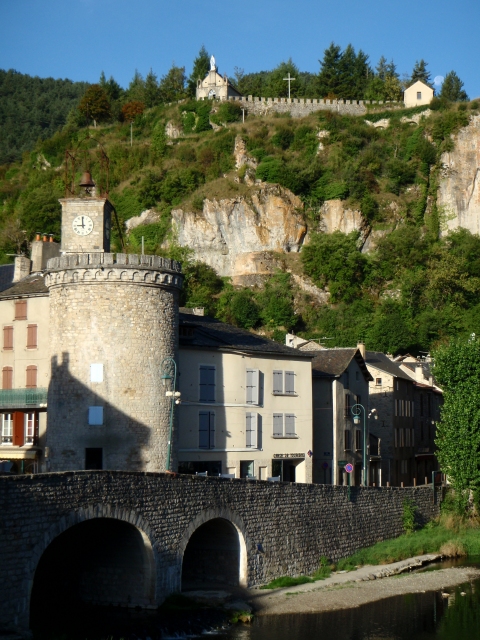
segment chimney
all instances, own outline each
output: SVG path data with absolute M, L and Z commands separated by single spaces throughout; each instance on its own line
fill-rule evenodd
M 30 259 L 25 256 L 21 255 L 22 256 L 16 256 L 14 262 L 14 272 L 13 281 L 14 283 L 18 282 L 29 275 L 31 267 L 31 263 Z
M 357 348 L 360 352 L 364 360 L 366 359 L 366 350 L 365 343 L 361 341 L 360 341 L 358 342 L 357 343 Z
M 45 233 L 42 240 L 38 235 L 36 240 L 32 241 L 31 246 L 32 272 L 37 272 L 42 271 L 46 268 L 47 262 L 50 258 L 57 257 L 60 255 L 60 244 L 53 241 L 53 234 L 48 237 Z

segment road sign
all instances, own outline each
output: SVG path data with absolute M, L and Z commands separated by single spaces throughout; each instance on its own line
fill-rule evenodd
M 352 473 L 353 471 L 353 465 L 350 463 L 349 463 L 345 465 L 345 471 L 348 473 Z

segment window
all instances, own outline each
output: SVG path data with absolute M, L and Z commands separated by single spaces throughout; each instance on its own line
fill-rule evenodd
M 5 326 L 3 329 L 3 349 L 6 350 L 13 350 L 13 326 Z
M 358 452 L 362 450 L 362 431 L 356 428 L 355 433 L 355 448 Z
M 295 395 L 295 372 L 291 371 L 287 371 L 273 370 L 273 395 Z
M 210 449 L 215 448 L 215 413 L 210 411 L 199 411 L 199 448 Z
M 399 445 L 400 447 L 404 447 L 405 446 L 404 435 L 404 429 L 401 429 L 399 430 L 400 434 L 400 441 Z
M 205 365 L 200 365 L 200 381 L 199 398 L 200 402 L 215 402 L 215 366 Z
M 296 429 L 296 415 L 288 413 L 290 414 L 275 413 L 273 416 L 273 437 L 297 438 Z
M 36 413 L 25 413 L 25 442 L 28 444 L 34 444 L 35 440 L 36 422 Z
M 293 414 L 285 414 L 285 437 L 295 437 L 296 435 L 295 415 Z
M 406 447 L 410 447 L 410 429 L 405 429 L 406 435 L 405 441 L 405 445 Z
M 395 399 L 395 416 L 398 416 L 398 401 L 399 400 Z
M 344 448 L 346 451 L 351 449 L 351 434 L 350 430 L 345 430 L 344 433 Z
M 397 448 L 398 448 L 399 439 L 398 436 L 398 429 L 395 429 L 394 432 L 394 447 Z
M 421 100 L 422 98 L 422 94 L 421 92 L 417 92 L 417 100 Z
M 37 366 L 35 365 L 29 365 L 26 369 L 26 388 L 37 388 Z
M 13 387 L 13 368 L 11 367 L 3 367 L 2 372 L 2 389 L 12 389 Z
M 259 404 L 259 369 L 246 369 L 246 404 Z
M 240 464 L 240 477 L 243 478 L 254 478 L 254 462 L 252 461 L 241 461 Z
M 85 448 L 85 470 L 101 470 L 103 467 L 103 448 Z
M 10 412 L 6 414 L 2 414 L 2 444 L 12 444 L 13 440 L 13 416 Z
M 273 437 L 283 437 L 283 414 L 274 413 L 273 416 Z
M 375 385 L 377 386 L 381 386 L 382 384 L 382 378 L 376 378 L 375 381 Z
M 27 301 L 25 300 L 19 300 L 15 302 L 15 320 L 26 320 L 27 318 Z
M 101 363 L 94 363 L 90 365 L 90 381 L 93 382 L 98 383 L 102 383 L 103 381 L 103 364 Z
M 351 403 L 350 394 L 346 392 L 345 396 L 344 415 L 346 417 L 351 417 Z
M 258 413 L 252 413 L 248 412 L 246 415 L 246 448 L 257 448 L 258 436 Z
M 90 406 L 88 412 L 88 424 L 92 426 L 99 426 L 103 425 L 104 421 L 103 410 L 103 406 Z
M 27 349 L 30 349 L 37 348 L 37 325 L 35 324 L 30 324 L 28 325 L 27 326 Z

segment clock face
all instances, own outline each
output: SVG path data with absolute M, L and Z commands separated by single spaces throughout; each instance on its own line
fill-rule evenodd
M 85 215 L 79 215 L 74 219 L 72 224 L 74 232 L 78 235 L 85 236 L 91 233 L 93 229 L 93 221 L 89 216 Z

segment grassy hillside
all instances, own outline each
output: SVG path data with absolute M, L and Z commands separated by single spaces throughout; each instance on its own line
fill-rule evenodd
M 148 252 L 159 252 L 170 227 L 170 213 L 174 206 L 200 211 L 205 198 L 249 195 L 250 189 L 243 181 L 245 169 L 235 172 L 233 150 L 236 135 L 242 135 L 250 155 L 257 160 L 256 178 L 288 187 L 303 200 L 312 242 L 298 255 L 279 256 L 286 269 L 309 275 L 318 286 L 329 289 L 331 304 L 321 305 L 297 290 L 288 271 L 280 272 L 262 289 L 237 290 L 207 267 L 193 262 L 188 251 L 171 244 L 170 253 L 184 261 L 187 278 L 183 303 L 203 306 L 221 318 L 248 328 L 262 329 L 279 340 L 289 328 L 310 337 L 330 337 L 329 346 L 353 345 L 358 338 L 365 339 L 369 347 L 386 351 L 422 351 L 453 334 L 480 332 L 480 308 L 476 304 L 480 283 L 480 238 L 463 231 L 439 240 L 442 217 L 435 204 L 439 155 L 452 146 L 451 134 L 468 123 L 470 114 L 478 112 L 478 103 L 451 104 L 435 101 L 432 113 L 417 124 L 400 121 L 423 110 L 419 109 L 369 114 L 370 122 L 389 117 L 391 126 L 381 129 L 368 125 L 363 118 L 321 112 L 299 120 L 288 117 L 250 117 L 242 124 L 240 108 L 228 102 L 217 109 L 213 119 L 226 125 L 214 132 L 209 125 L 210 102 L 194 102 L 155 107 L 136 118 L 130 147 L 130 126 L 117 123 L 87 130 L 70 125 L 47 140 L 39 141 L 32 152 L 0 171 L 0 260 L 7 261 L 6 254 L 21 249 L 36 231 L 60 234 L 60 208 L 57 199 L 64 195 L 63 161 L 65 149 L 75 147 L 88 134 L 102 142 L 110 159 L 110 196 L 122 222 L 150 207 L 161 213 L 160 222 L 133 230 L 128 240 L 130 251 L 137 251 L 143 234 Z M 360 209 L 372 229 L 386 232 L 373 254 L 361 254 L 356 234 L 316 235 L 321 204 L 329 199 L 343 199 L 347 207 Z M 99 173 L 96 144 L 89 142 L 87 154 L 93 176 Z M 164 136 L 167 121 L 183 129 L 181 137 L 171 141 Z

